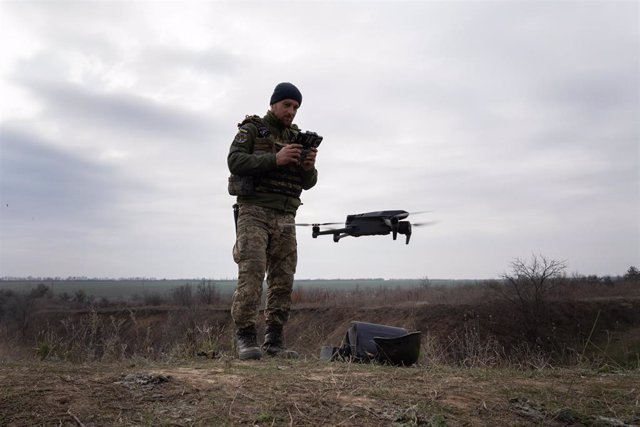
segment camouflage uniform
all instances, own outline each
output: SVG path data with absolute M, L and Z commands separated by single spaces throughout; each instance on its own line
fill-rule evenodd
M 256 323 L 257 311 L 261 297 L 263 280 L 266 270 L 268 283 L 265 315 L 268 323 L 283 325 L 288 319 L 293 281 L 297 262 L 297 245 L 293 214 L 279 212 L 271 209 L 253 205 L 241 204 L 239 213 L 237 239 L 233 250 L 234 260 L 239 266 L 238 281 L 232 305 L 232 315 L 237 327 L 242 328 Z
M 265 273 L 267 277 L 267 296 L 265 314 L 267 324 L 282 325 L 288 320 L 293 282 L 297 263 L 297 246 L 294 222 L 297 209 L 301 205 L 300 193 L 314 186 L 317 181 L 317 169 L 306 171 L 299 166 L 276 166 L 276 154 L 280 148 L 290 142 L 298 130 L 297 126 L 286 127 L 269 111 L 262 119 L 256 116 L 247 117 L 239 126 L 239 130 L 231 146 L 228 157 L 228 166 L 232 174 L 243 176 L 250 175 L 254 177 L 255 192 L 249 195 L 238 196 L 239 211 L 236 243 L 233 250 L 234 261 L 238 264 L 238 282 L 234 295 L 231 313 L 237 328 L 244 328 L 256 324 Z

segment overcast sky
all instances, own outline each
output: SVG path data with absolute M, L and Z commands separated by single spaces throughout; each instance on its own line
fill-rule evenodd
M 234 235 L 226 156 L 238 123 L 246 114 L 265 114 L 274 85 L 286 80 L 298 85 L 304 97 L 296 121 L 302 129 L 315 131 L 324 137 L 317 161 L 319 185 L 303 194 L 298 222 L 343 222 L 347 214 L 394 209 L 431 212 L 408 219 L 438 223 L 414 230 L 410 245 L 389 236 L 346 238 L 335 244 L 329 235 L 312 240 L 310 228 L 298 228 L 298 278 L 494 278 L 507 271 L 511 260 L 539 254 L 567 262 L 567 274 L 619 275 L 640 260 L 640 1 L 186 2 L 2 1 L 0 9 L 0 276 L 56 276 L 194 278 L 232 279 L 238 273 L 231 257 Z

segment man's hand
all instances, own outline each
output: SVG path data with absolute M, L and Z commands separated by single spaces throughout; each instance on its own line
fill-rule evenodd
M 312 170 L 315 166 L 315 162 L 317 154 L 317 148 L 313 147 L 308 151 L 308 152 L 302 164 L 302 168 L 307 171 Z
M 299 144 L 288 144 L 281 148 L 276 154 L 276 162 L 278 166 L 283 166 L 291 164 L 299 164 L 300 158 L 302 151 L 302 146 Z

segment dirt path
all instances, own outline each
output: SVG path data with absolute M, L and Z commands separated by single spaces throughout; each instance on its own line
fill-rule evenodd
M 640 424 L 640 372 L 602 373 L 585 370 L 551 370 L 522 372 L 499 369 L 464 369 L 420 367 L 402 368 L 311 360 L 242 362 L 232 359 L 217 359 L 165 364 L 145 362 L 80 364 L 50 361 L 0 362 L 0 426 L 54 425 L 59 426 L 150 425 L 201 426 L 246 425 L 340 426 L 390 426 L 537 425 L 552 426 L 577 425 L 619 426 Z

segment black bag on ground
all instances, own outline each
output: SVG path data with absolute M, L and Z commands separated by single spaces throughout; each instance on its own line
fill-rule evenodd
M 354 321 L 347 332 L 341 346 L 333 354 L 332 360 L 342 359 L 360 362 L 370 362 L 375 361 L 400 366 L 410 366 L 417 362 L 420 351 L 421 331 L 409 333 L 406 329 L 402 328 L 364 322 Z

